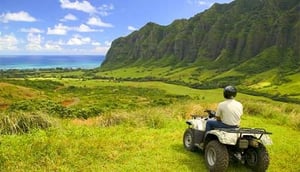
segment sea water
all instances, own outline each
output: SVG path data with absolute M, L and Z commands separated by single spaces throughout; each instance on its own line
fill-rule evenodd
M 92 69 L 100 66 L 103 61 L 105 58 L 105 56 L 87 55 L 24 55 L 8 56 L 0 55 L 0 70 L 15 69 L 39 69 L 58 68 L 62 68 L 75 69 L 79 68 L 84 69 Z

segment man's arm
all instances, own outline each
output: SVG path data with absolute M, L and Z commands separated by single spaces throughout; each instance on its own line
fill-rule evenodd
M 215 116 L 217 121 L 221 121 L 221 116 L 222 114 L 220 104 L 219 104 L 216 111 L 216 116 Z

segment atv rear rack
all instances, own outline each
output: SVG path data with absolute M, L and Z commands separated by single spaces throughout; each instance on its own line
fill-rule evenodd
M 271 132 L 267 132 L 265 129 L 259 128 L 218 128 L 218 130 L 223 131 L 230 133 L 238 133 L 240 134 L 240 138 L 243 134 L 260 134 L 259 140 L 260 138 L 261 140 L 261 137 L 265 134 L 272 134 Z

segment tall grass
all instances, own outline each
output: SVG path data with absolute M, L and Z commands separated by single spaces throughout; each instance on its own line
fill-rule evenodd
M 60 124 L 45 130 L 34 130 L 29 133 L 21 135 L 1 135 L 0 158 L 0 171 L 109 171 L 206 171 L 203 152 L 199 151 L 194 153 L 186 151 L 183 147 L 182 142 L 183 133 L 186 127 L 185 121 L 191 113 L 201 113 L 203 109 L 214 107 L 216 104 L 199 104 L 196 102 L 191 101 L 184 103 L 176 104 L 165 107 L 158 107 L 146 108 L 133 111 L 118 111 L 107 113 L 102 116 L 90 118 L 86 120 L 82 119 L 66 119 L 60 120 Z M 299 146 L 300 132 L 296 130 L 292 130 L 287 126 L 281 126 L 263 117 L 245 114 L 242 121 L 242 126 L 247 127 L 258 127 L 265 128 L 269 131 L 273 132 L 272 137 L 274 145 L 266 147 L 270 153 L 271 163 L 268 171 L 300 171 L 299 166 L 300 160 L 299 155 L 300 151 Z M 240 164 L 231 162 L 228 170 L 229 172 L 238 171 L 245 172 L 250 170 Z
M 30 113 L 18 112 L 20 113 L 14 112 L 16 113 L 1 113 L 0 116 L 0 133 L 3 134 L 23 134 L 35 129 L 46 129 L 52 126 L 54 122 L 48 116 L 41 113 Z
M 287 125 L 295 129 L 300 130 L 300 105 L 295 104 L 291 104 L 279 102 L 273 102 L 262 100 L 255 100 L 257 101 L 251 100 L 246 100 L 242 102 L 244 106 L 244 111 L 246 114 L 263 117 L 264 118 L 278 125 Z
M 93 80 L 78 83 L 78 80 L 62 80 L 66 87 L 49 94 L 49 101 L 44 102 L 39 100 L 27 102 L 28 101 L 11 103 L 9 109 L 19 107 L 19 111 L 0 112 L 0 129 L 2 133 L 0 137 L 0 171 L 14 172 L 19 171 L 121 171 L 206 171 L 203 155 L 201 151 L 193 153 L 186 151 L 182 144 L 182 136 L 186 127 L 185 120 L 190 118 L 191 114 L 203 114 L 204 109 L 216 109 L 217 103 L 223 99 L 220 89 L 212 90 L 198 90 L 180 86 L 155 82 L 143 82 L 139 83 L 129 82 L 116 83 Z M 255 127 L 264 128 L 273 133 L 272 137 L 274 144 L 267 147 L 271 160 L 269 171 L 300 171 L 299 165 L 300 161 L 300 148 L 299 143 L 300 138 L 299 115 L 300 109 L 299 105 L 277 102 L 264 98 L 239 94 L 237 98 L 243 103 L 245 109 L 242 121 L 242 127 Z M 108 108 L 98 115 L 90 115 L 86 118 L 59 118 L 58 114 L 55 119 L 40 109 L 51 109 L 60 114 L 73 109 L 79 113 L 86 112 L 81 107 L 100 107 L 100 102 L 109 102 L 104 106 L 115 104 L 123 108 Z M 67 100 L 71 97 L 78 97 L 80 101 L 75 106 L 61 108 L 59 102 L 55 101 L 58 96 L 63 100 Z M 241 164 L 231 163 L 227 171 L 250 171 Z M 28 108 L 32 105 L 36 106 L 33 110 Z M 43 106 L 37 106 L 39 101 Z M 165 101 L 160 101 L 163 96 Z

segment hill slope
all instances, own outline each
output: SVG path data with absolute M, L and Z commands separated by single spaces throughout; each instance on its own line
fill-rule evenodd
M 196 15 L 188 20 L 178 20 L 167 26 L 161 26 L 154 23 L 149 23 L 139 30 L 126 37 L 122 37 L 113 41 L 111 48 L 108 52 L 105 60 L 102 65 L 102 69 L 114 69 L 122 67 L 141 65 L 148 64 L 146 65 L 164 66 L 168 65 L 177 66 L 185 66 L 188 64 L 193 64 L 199 66 L 208 60 L 214 67 L 217 66 L 225 69 L 229 69 L 238 65 L 262 53 L 267 49 L 272 47 L 276 49 L 276 54 L 277 58 L 271 59 L 271 66 L 264 69 L 276 66 L 282 61 L 299 61 L 300 48 L 300 22 L 299 18 L 300 2 L 297 0 L 283 1 L 285 0 L 237 0 L 229 4 L 215 4 L 208 10 L 202 13 Z M 219 64 L 227 64 L 221 66 Z
M 283 84 L 292 85 L 291 92 L 278 91 L 274 94 L 280 95 L 294 94 L 299 92 L 300 80 L 293 77 L 299 73 L 300 69 L 300 1 L 296 0 L 291 0 L 287 1 L 283 0 L 236 0 L 229 4 L 215 4 L 209 9 L 187 20 L 177 20 L 167 26 L 161 26 L 150 22 L 138 31 L 134 32 L 126 37 L 122 37 L 114 40 L 105 60 L 101 66 L 99 75 L 107 77 L 136 78 L 147 78 L 179 82 L 203 88 L 220 87 L 229 83 L 242 86 L 244 89 L 273 94 L 275 90 Z M 262 85 L 269 88 L 261 90 L 256 88 Z

